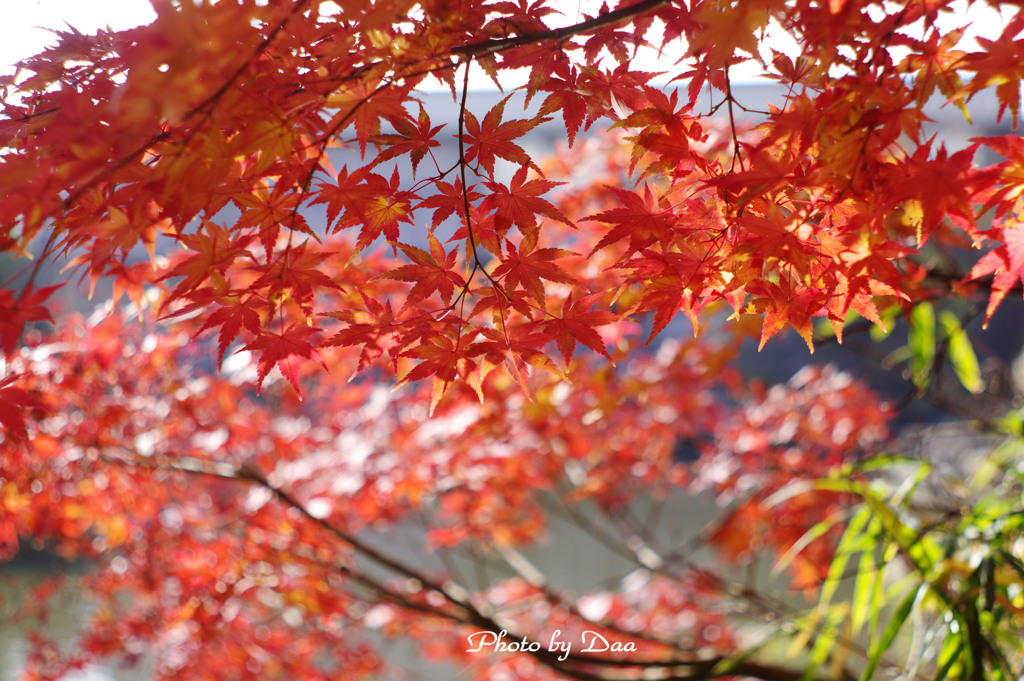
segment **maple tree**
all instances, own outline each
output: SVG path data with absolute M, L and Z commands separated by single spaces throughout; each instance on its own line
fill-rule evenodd
M 965 149 L 946 149 L 928 114 L 937 101 L 963 112 L 995 90 L 994 122 L 1019 123 L 1024 12 L 1003 3 L 1001 32 L 972 46 L 951 2 L 641 0 L 587 13 L 551 2 L 155 1 L 153 23 L 126 31 L 60 32 L 54 45 L 2 78 L 0 247 L 20 268 L 0 287 L 0 454 L 0 559 L 32 545 L 87 562 L 88 622 L 72 650 L 35 634 L 24 675 L 50 679 L 95 660 L 147 661 L 157 678 L 376 678 L 393 672 L 386 641 L 414 640 L 418 656 L 448 662 L 482 679 L 867 679 L 884 670 L 916 678 L 1017 678 L 1024 656 L 1018 412 L 970 409 L 994 384 L 978 363 L 969 322 L 992 319 L 1024 279 L 1020 223 L 1024 148 L 1015 133 L 977 135 Z M 770 389 L 738 370 L 745 338 L 768 345 L 792 329 L 812 348 L 850 338 L 907 376 L 907 400 L 893 405 L 844 372 L 812 365 Z M 973 419 L 1001 444 L 965 482 L 923 458 L 900 458 L 894 418 L 914 398 Z M 568 524 L 621 561 L 620 579 L 581 587 L 555 581 L 529 557 L 556 523 Z M 57 313 L 58 286 L 38 283 L 53 262 L 93 290 L 109 282 L 113 299 L 92 317 Z M 710 493 L 721 515 L 680 541 L 653 521 L 682 497 Z M 742 101 L 729 74 L 753 61 L 785 92 L 777 103 Z M 481 112 L 467 93 L 474 71 L 500 83 L 520 71 L 526 83 Z M 528 154 L 523 138 L 552 120 L 564 129 L 566 147 L 551 159 Z M 766 555 L 786 578 L 786 598 L 748 582 L 742 570 Z M 430 78 L 444 84 L 458 108 L 457 120 L 440 120 L 420 91 Z M 640 69 L 638 53 L 660 49 L 662 75 Z M 665 333 L 681 311 L 694 332 L 683 340 Z M 413 527 L 423 530 L 399 547 L 377 536 Z M 474 631 L 494 636 L 491 650 L 471 651 Z M 777 51 L 768 35 L 789 36 L 797 50 Z M 458 150 L 451 163 L 439 151 L 449 139 Z

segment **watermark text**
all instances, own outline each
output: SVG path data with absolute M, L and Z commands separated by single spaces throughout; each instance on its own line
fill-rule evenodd
M 467 652 L 482 652 L 487 651 L 513 653 L 520 652 L 538 652 L 542 650 L 558 655 L 557 660 L 562 661 L 566 660 L 573 650 L 573 642 L 563 637 L 560 629 L 554 631 L 544 647 L 540 641 L 530 640 L 526 635 L 518 639 L 509 637 L 506 629 L 499 632 L 487 631 L 479 631 L 467 636 Z M 636 652 L 635 642 L 611 642 L 600 633 L 590 630 L 586 630 L 580 633 L 579 653 L 622 652 Z

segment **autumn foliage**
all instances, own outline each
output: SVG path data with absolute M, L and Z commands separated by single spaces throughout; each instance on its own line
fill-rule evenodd
M 37 637 L 25 673 L 43 679 L 96 659 L 146 660 L 158 678 L 379 678 L 390 669 L 382 640 L 410 639 L 421 656 L 469 669 L 474 678 L 701 679 L 735 674 L 768 680 L 846 678 L 896 662 L 881 655 L 895 639 L 877 618 L 886 601 L 875 599 L 872 622 L 825 613 L 795 616 L 792 603 L 832 598 L 853 527 L 890 540 L 943 606 L 968 619 L 954 593 L 988 593 L 893 524 L 858 465 L 885 447 L 898 409 L 835 368 L 809 366 L 784 384 L 765 388 L 734 365 L 748 337 L 763 348 L 793 330 L 807 345 L 901 329 L 908 342 L 887 366 L 907 361 L 908 395 L 949 407 L 941 375 L 949 367 L 969 394 L 986 390 L 965 328 L 983 310 L 986 324 L 1023 282 L 1024 145 L 1016 134 L 1024 69 L 1024 13 L 1005 5 L 997 34 L 971 42 L 951 2 L 641 0 L 591 12 L 555 2 L 154 1 L 155 22 L 123 32 L 59 32 L 55 45 L 2 78 L 0 247 L 12 263 L 0 294 L 0 452 L 0 558 L 34 545 L 92 565 L 84 585 L 96 605 L 74 651 Z M 626 566 L 611 583 L 577 586 L 556 583 L 526 556 L 553 531 L 553 519 L 573 525 Z M 468 654 L 467 634 L 502 631 L 540 641 L 594 630 L 630 652 Z M 695 492 L 718 502 L 719 518 L 670 539 L 651 517 Z M 953 677 L 1011 668 L 975 638 L 927 663 Z M 112 300 L 93 315 L 59 314 L 60 286 L 40 284 L 54 265 L 86 290 L 112 291 Z M 991 119 L 966 148 L 946 148 L 928 114 L 942 106 Z M 755 592 L 740 573 L 762 555 L 788 575 L 788 600 Z M 731 75 L 755 62 L 782 94 L 772 102 L 743 100 Z M 487 110 L 476 110 L 468 90 L 472 75 L 524 81 Z M 753 622 L 793 639 L 788 657 L 754 657 Z M 990 578 L 1016 626 L 1023 611 L 1006 548 L 1006 570 Z M 527 153 L 525 138 L 555 124 L 565 144 L 552 156 Z M 422 90 L 439 81 L 459 113 L 453 120 L 432 111 Z M 637 65 L 643 51 L 662 51 L 657 73 Z M 412 527 L 417 537 L 396 548 L 385 537 Z M 994 112 L 975 110 L 994 91 Z M 946 515 L 931 528 L 959 527 Z

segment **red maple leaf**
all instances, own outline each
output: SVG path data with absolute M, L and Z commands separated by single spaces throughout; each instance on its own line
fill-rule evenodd
M 430 252 L 407 244 L 399 243 L 398 247 L 413 262 L 390 271 L 380 276 L 387 278 L 415 283 L 402 308 L 400 314 L 410 306 L 427 298 L 435 292 L 439 292 L 445 305 L 450 305 L 454 292 L 454 288 L 466 286 L 463 277 L 453 269 L 457 262 L 458 249 L 452 249 L 447 255 L 442 245 L 433 234 L 428 234 Z
M 337 89 L 326 100 L 330 107 L 336 111 L 329 124 L 332 128 L 340 130 L 354 125 L 361 153 L 365 153 L 366 144 L 371 140 L 371 136 L 380 132 L 380 119 L 386 119 L 393 124 L 397 117 L 394 112 L 406 96 L 411 84 L 393 84 L 383 88 L 378 79 L 371 76 L 365 80 L 357 79 L 345 81 L 344 86 Z
M 989 184 L 982 193 L 986 201 L 981 213 L 996 207 L 995 215 L 997 219 L 1004 217 L 1017 206 L 1018 201 L 1024 191 L 1024 139 L 1016 136 L 993 137 L 975 138 L 970 141 L 982 143 L 1008 160 L 995 167 L 998 172 L 998 180 Z
M 432 415 L 445 392 L 459 378 L 465 380 L 477 393 L 482 403 L 483 397 L 481 384 L 484 374 L 473 358 L 483 353 L 486 349 L 482 343 L 472 343 L 473 339 L 479 334 L 476 330 L 459 333 L 455 339 L 445 334 L 433 333 L 421 343 L 402 354 L 421 361 L 399 380 L 397 385 L 430 377 L 433 379 L 431 403 L 429 413 Z
M 673 90 L 670 96 L 655 88 L 645 88 L 650 106 L 635 112 L 613 126 L 638 131 L 630 139 L 635 142 L 630 167 L 631 174 L 648 150 L 660 156 L 660 163 L 652 164 L 645 175 L 676 171 L 692 162 L 690 155 L 691 139 L 701 140 L 706 136 L 700 123 L 688 115 L 691 105 L 686 104 L 677 109 L 678 101 L 678 90 Z
M 232 234 L 229 230 L 210 220 L 203 220 L 202 230 L 193 235 L 184 234 L 176 236 L 186 248 L 182 253 L 182 259 L 172 269 L 162 276 L 158 281 L 176 277 L 182 277 L 166 300 L 178 298 L 195 289 L 213 276 L 222 275 L 239 258 L 245 256 L 255 261 L 254 255 L 245 248 L 254 237 L 251 233 Z
M 480 344 L 486 353 L 488 361 L 496 365 L 503 362 L 528 398 L 532 394 L 525 379 L 529 375 L 527 368 L 531 366 L 549 372 L 563 379 L 568 378 L 547 355 L 536 349 L 551 340 L 550 336 L 544 333 L 538 332 L 538 325 L 535 321 L 509 328 L 504 326 L 499 329 L 484 328 L 480 331 L 488 340 Z
M 63 284 L 48 286 L 34 291 L 30 282 L 17 297 L 11 289 L 0 289 L 0 350 L 7 355 L 12 355 L 27 323 L 43 321 L 53 322 L 47 307 L 43 303 L 55 291 L 60 288 Z
M 698 313 L 702 307 L 712 300 L 720 298 L 722 281 L 720 257 L 716 253 L 679 244 L 679 252 L 660 253 L 651 249 L 644 249 L 641 254 L 625 263 L 623 267 L 633 269 L 635 281 L 642 282 L 642 296 L 628 311 L 629 314 L 654 310 L 654 322 L 646 343 L 647 345 L 669 324 L 679 311 L 683 310 L 696 330 L 698 323 Z
M 902 165 L 901 181 L 897 183 L 897 191 L 908 199 L 918 200 L 922 215 L 916 222 L 918 246 L 925 242 L 944 217 L 949 217 L 955 224 L 969 233 L 976 232 L 976 217 L 972 204 L 978 200 L 977 187 L 985 175 L 973 167 L 973 158 L 980 144 L 976 142 L 969 147 L 948 155 L 944 145 L 940 145 L 934 159 L 930 159 L 931 140 L 918 148 Z
M 470 251 L 477 250 L 481 247 L 501 258 L 502 252 L 502 240 L 503 234 L 499 234 L 493 213 L 483 212 L 475 208 L 470 208 L 470 223 L 472 227 L 472 236 L 464 221 L 448 241 L 452 242 L 462 240 L 466 241 L 467 247 Z
M 524 135 L 542 122 L 550 119 L 541 116 L 533 119 L 518 119 L 501 122 L 505 105 L 508 100 L 507 96 L 486 114 L 482 123 L 470 112 L 466 110 L 465 129 L 467 144 L 465 157 L 467 162 L 477 160 L 488 176 L 493 178 L 495 157 L 499 157 L 520 165 L 532 167 L 539 170 L 527 153 L 519 146 L 511 141 Z
M 359 208 L 363 225 L 358 237 L 357 246 L 360 250 L 368 246 L 383 232 L 386 239 L 394 244 L 400 239 L 399 224 L 403 222 L 412 224 L 411 209 L 411 201 L 417 197 L 410 192 L 400 190 L 400 176 L 396 166 L 388 186 L 388 191 L 379 194 L 362 203 Z
M 629 238 L 629 246 L 624 258 L 647 247 L 656 242 L 666 244 L 673 236 L 674 217 L 671 210 L 658 204 L 649 186 L 645 185 L 643 197 L 634 192 L 614 187 L 608 187 L 620 200 L 624 206 L 599 213 L 585 219 L 616 225 L 592 248 L 591 255 L 623 239 Z
M 315 198 L 310 201 L 311 205 L 326 203 L 327 227 L 332 231 L 348 228 L 358 223 L 361 206 L 380 194 L 389 191 L 389 185 L 386 179 L 379 174 L 370 172 L 367 168 L 358 168 L 350 173 L 347 166 L 343 166 L 337 174 L 337 179 L 335 183 L 320 182 Z M 341 221 L 335 224 L 340 215 Z
M 534 250 L 537 242 L 536 233 L 523 238 L 518 250 L 511 241 L 506 241 L 507 256 L 502 259 L 501 263 L 491 275 L 495 278 L 502 278 L 506 294 L 520 285 L 544 308 L 545 294 L 543 279 L 560 283 L 580 286 L 578 280 L 552 261 L 561 258 L 576 255 L 572 252 L 563 249 L 549 248 Z
M 353 376 L 387 352 L 392 360 L 392 364 L 397 370 L 397 358 L 403 345 L 401 339 L 407 328 L 395 318 L 390 300 L 383 304 L 360 291 L 367 310 L 363 311 L 349 310 L 333 313 L 329 315 L 346 322 L 350 325 L 321 344 L 325 347 L 363 345 L 359 362 Z
M 509 318 L 510 310 L 514 310 L 531 320 L 539 308 L 531 301 L 527 292 L 520 290 L 506 290 L 502 287 L 496 286 L 486 286 L 472 291 L 477 301 L 469 317 L 473 318 L 484 311 L 491 310 L 492 317 L 496 326 L 502 325 L 502 320 Z
M 307 250 L 307 244 L 303 243 L 281 251 L 271 262 L 251 268 L 263 274 L 251 286 L 252 290 L 266 287 L 266 298 L 272 298 L 282 291 L 288 291 L 306 313 L 310 313 L 315 289 L 325 289 L 342 290 L 340 285 L 322 271 L 324 261 L 331 256 L 331 252 L 315 250 Z
M 619 317 L 612 312 L 590 309 L 602 294 L 592 294 L 575 301 L 571 292 L 564 301 L 561 316 L 543 322 L 542 327 L 544 331 L 553 336 L 567 365 L 571 359 L 578 341 L 610 360 L 604 341 L 594 328 L 618 321 Z
M 260 314 L 251 305 L 244 303 L 241 296 L 235 296 L 228 299 L 230 305 L 221 305 L 207 317 L 203 324 L 195 334 L 197 336 L 207 329 L 220 327 L 218 338 L 218 364 L 222 363 L 228 347 L 237 336 L 243 327 L 253 334 L 258 336 L 261 326 Z M 200 304 L 205 306 L 205 302 Z
M 519 169 L 508 186 L 502 183 L 488 181 L 484 183 L 493 193 L 487 197 L 481 206 L 482 211 L 494 207 L 496 230 L 503 236 L 514 223 L 523 234 L 537 233 L 538 225 L 537 216 L 541 215 L 572 225 L 552 203 L 540 197 L 554 187 L 563 184 L 540 179 L 526 180 L 528 168 L 524 166 Z
M 272 189 L 260 183 L 251 193 L 235 196 L 235 202 L 242 211 L 234 229 L 239 230 L 254 227 L 258 230 L 260 241 L 267 253 L 273 252 L 282 224 L 294 230 L 303 232 L 316 238 L 315 234 L 308 225 L 304 217 L 297 212 L 299 197 L 297 193 L 286 189 L 281 185 L 275 185 Z
M 982 87 L 996 86 L 996 95 L 999 105 L 997 121 L 1001 120 L 1008 106 L 1011 111 L 1014 129 L 1016 128 L 1020 111 L 1022 64 L 1024 64 L 1024 41 L 1017 38 L 1024 28 L 1024 18 L 1017 12 L 1005 25 L 1004 29 L 996 40 L 978 37 L 978 43 L 983 50 L 966 55 L 965 64 L 966 69 L 977 72 L 971 84 L 977 83 Z
M 749 292 L 759 297 L 750 304 L 754 310 L 765 315 L 763 323 L 759 350 L 763 348 L 767 340 L 789 324 L 797 331 L 807 344 L 809 349 L 813 353 L 813 317 L 825 314 L 825 305 L 828 301 L 821 292 L 790 281 L 788 277 L 782 277 L 778 284 L 771 282 L 758 282 L 749 288 Z
M 558 111 L 562 111 L 563 121 L 566 129 L 568 143 L 571 148 L 574 143 L 576 135 L 583 124 L 587 108 L 586 99 L 576 90 L 574 72 L 571 83 L 553 78 L 549 79 L 544 89 L 551 92 L 541 105 L 540 114 L 545 115 Z
M 419 163 L 429 150 L 441 144 L 433 138 L 445 125 L 431 127 L 430 119 L 421 103 L 418 117 L 415 121 L 408 114 L 400 118 L 392 116 L 391 121 L 395 129 L 395 134 L 378 134 L 370 137 L 368 141 L 385 147 L 377 155 L 370 167 L 374 167 L 387 160 L 409 154 L 414 177 Z
M 22 388 L 15 386 L 15 381 L 19 379 L 21 375 L 12 375 L 0 380 L 0 423 L 8 437 L 16 441 L 25 441 L 28 436 L 27 427 L 23 411 L 31 408 L 40 409 L 45 409 L 44 405 Z
M 997 228 L 984 233 L 989 237 L 1004 242 L 1004 245 L 998 247 L 988 253 L 975 264 L 970 273 L 968 279 L 977 279 L 990 274 L 994 274 L 989 301 L 984 322 L 986 328 L 991 317 L 1008 292 L 1017 285 L 1024 284 L 1024 229 L 1016 221 L 1008 227 Z
M 301 392 L 298 382 L 298 372 L 302 364 L 300 359 L 311 359 L 317 361 L 326 371 L 326 367 L 315 346 L 307 338 L 321 329 L 297 323 L 289 326 L 281 333 L 266 333 L 249 343 L 244 350 L 259 351 L 258 368 L 258 392 L 271 369 L 276 365 L 284 376 L 294 388 L 301 399 Z
M 437 193 L 422 200 L 415 208 L 433 208 L 434 212 L 432 217 L 431 228 L 435 228 L 452 214 L 462 215 L 465 203 L 472 205 L 484 196 L 478 192 L 474 191 L 471 185 L 464 196 L 461 181 L 457 179 L 452 183 L 439 181 L 434 184 Z
M 356 246 L 361 250 L 368 246 L 383 233 L 387 240 L 394 242 L 399 240 L 399 223 L 412 223 L 411 213 L 412 202 L 418 198 L 415 194 L 401 189 L 399 170 L 396 165 L 389 181 L 379 174 L 370 172 L 364 167 L 349 173 L 346 166 L 339 171 L 337 183 L 320 183 L 316 196 L 310 204 L 327 203 L 327 220 L 332 232 L 362 225 Z

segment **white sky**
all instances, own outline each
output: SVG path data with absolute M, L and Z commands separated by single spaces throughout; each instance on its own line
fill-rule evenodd
M 92 33 L 101 28 L 125 29 L 151 22 L 156 16 L 147 0 L 0 0 L 0 65 L 9 72 L 9 65 L 38 52 L 46 45 L 55 43 L 54 36 L 46 28 L 66 29 L 65 21 L 84 33 Z
M 0 0 L 0 72 L 12 72 L 11 65 L 19 60 L 37 53 L 43 46 L 54 42 L 54 37 L 46 28 L 65 28 L 65 21 L 86 34 L 107 26 L 114 29 L 127 29 L 150 21 L 156 16 L 147 0 Z M 970 34 L 994 37 L 999 34 L 1006 18 L 1012 15 L 1012 8 L 1005 6 L 1002 15 L 978 3 L 965 13 L 966 0 L 957 0 L 961 11 L 953 15 L 945 15 L 945 28 L 956 28 L 972 22 Z M 574 23 L 579 20 L 581 11 L 596 15 L 595 8 L 600 5 L 600 0 L 559 0 L 565 18 L 550 23 L 559 25 Z M 638 70 L 657 71 L 669 69 L 674 59 L 663 57 L 659 60 L 652 50 L 647 55 L 641 54 L 634 64 Z M 791 41 L 770 40 L 771 48 L 793 55 L 795 45 Z M 493 84 L 477 68 L 477 78 L 472 81 L 473 87 L 480 89 L 493 89 Z M 751 68 L 733 73 L 735 80 L 748 80 L 757 77 L 756 65 L 750 63 Z M 503 81 L 503 85 L 515 87 L 514 77 Z

